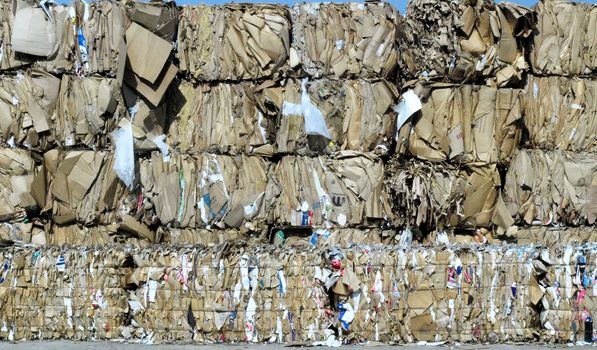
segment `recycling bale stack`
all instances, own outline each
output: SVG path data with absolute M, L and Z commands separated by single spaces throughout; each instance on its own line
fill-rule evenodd
M 582 63 L 540 61 L 552 55 L 554 45 L 568 52 L 569 39 L 555 45 L 549 33 L 555 25 L 572 17 L 590 38 L 595 8 L 538 4 L 539 17 L 531 10 L 511 4 L 464 0 L 460 2 L 412 2 L 404 18 L 390 4 L 382 3 L 296 4 L 292 8 L 275 3 L 177 7 L 174 3 L 120 3 L 105 1 L 60 5 L 27 1 L 0 1 L 0 339 L 123 340 L 143 343 L 245 341 L 335 345 L 365 341 L 568 341 L 577 339 L 584 327 L 572 326 L 596 313 L 594 49 L 589 38 L 571 48 L 584 54 Z M 554 6 L 575 16 L 552 16 Z M 535 55 L 540 46 L 551 55 Z
M 510 162 L 522 135 L 523 95 L 522 85 L 528 66 L 525 57 L 525 41 L 533 29 L 533 11 L 518 5 L 481 1 L 434 2 L 412 1 L 408 4 L 403 34 L 400 41 L 402 54 L 399 61 L 405 83 L 402 87 L 402 98 L 396 108 L 398 115 L 395 153 L 389 163 L 391 177 L 386 180 L 396 214 L 394 224 L 414 228 L 423 227 L 428 230 L 461 228 L 470 229 L 493 226 L 500 201 L 501 180 L 499 170 Z
M 595 25 L 597 18 L 597 6 L 591 4 L 542 1 L 537 4 L 537 27 L 532 40 L 531 59 L 532 75 L 529 75 L 525 89 L 523 126 L 526 136 L 522 141 L 522 147 L 512 161 L 505 178 L 504 197 L 506 205 L 516 221 L 528 225 L 568 225 L 577 226 L 594 225 L 597 217 L 597 85 L 597 65 L 595 47 Z

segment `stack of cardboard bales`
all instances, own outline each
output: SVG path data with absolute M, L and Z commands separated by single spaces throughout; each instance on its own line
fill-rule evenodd
M 523 124 L 528 137 L 510 165 L 505 180 L 504 199 L 509 210 L 516 220 L 530 225 L 593 225 L 597 218 L 597 71 L 595 28 L 597 17 L 597 7 L 593 4 L 575 4 L 560 2 L 542 1 L 537 6 L 537 28 L 532 41 L 531 59 L 532 75 L 529 75 L 525 91 Z
M 523 92 L 518 85 L 523 80 L 526 68 L 524 39 L 532 32 L 532 11 L 515 5 L 480 1 L 437 2 L 411 1 L 408 6 L 402 40 L 403 54 L 401 58 L 403 78 L 410 79 L 403 87 L 403 97 L 396 109 L 399 113 L 396 154 L 390 163 L 392 177 L 387 180 L 396 214 L 396 224 L 432 228 L 491 226 L 498 201 L 501 182 L 498 167 L 509 162 L 521 138 L 523 111 Z
M 594 223 L 597 215 L 597 84 L 595 80 L 595 6 L 542 2 L 535 12 L 516 5 L 482 0 L 412 1 L 404 18 L 388 3 L 314 3 L 294 5 L 248 4 L 178 7 L 173 3 L 76 2 L 67 6 L 27 0 L 0 0 L 0 339 L 122 339 L 147 343 L 189 341 L 307 342 L 335 346 L 343 342 L 486 341 L 575 340 L 584 327 L 575 323 L 595 314 L 596 255 Z M 503 238 L 520 244 L 500 244 Z

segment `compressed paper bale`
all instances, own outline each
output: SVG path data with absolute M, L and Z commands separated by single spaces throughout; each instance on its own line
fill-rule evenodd
M 430 84 L 424 88 L 429 92 L 421 92 L 422 106 L 421 113 L 412 117 L 399 131 L 397 148 L 399 153 L 404 154 L 409 153 L 417 158 L 434 162 L 445 161 L 456 163 L 481 163 L 485 164 L 500 163 L 504 164 L 509 162 L 520 140 L 522 132 L 521 121 L 524 116 L 523 107 L 523 91 L 519 89 L 512 89 L 473 85 L 454 86 L 447 84 Z
M 287 68 L 290 42 L 290 21 L 287 7 L 273 4 L 229 4 L 208 6 L 204 5 L 183 7 L 178 30 L 178 49 L 176 55 L 180 62 L 179 69 L 193 78 L 202 81 L 237 80 L 252 80 L 278 76 Z
M 196 86 L 187 82 L 182 82 L 177 88 L 173 105 L 177 112 L 169 128 L 169 138 L 173 148 L 185 152 L 208 152 L 234 154 L 242 153 L 268 156 L 273 154 L 274 148 L 275 119 L 268 117 L 266 108 L 262 105 L 259 97 L 263 92 L 259 85 L 247 83 L 230 83 L 200 84 Z
M 45 198 L 36 199 L 41 207 L 52 214 L 52 220 L 59 224 L 63 224 L 75 222 L 88 225 L 95 224 L 111 224 L 117 221 L 122 211 L 129 212 L 138 206 L 138 199 L 136 195 L 127 189 L 124 183 L 119 179 L 114 170 L 114 155 L 106 151 L 72 151 L 52 150 L 44 154 L 44 169 L 38 175 L 40 182 L 47 186 L 48 192 Z
M 555 1 L 539 1 L 535 8 L 537 20 L 534 32 L 531 51 L 529 56 L 533 72 L 538 75 L 583 76 L 594 77 L 597 71 L 597 6 L 591 3 Z
M 370 81 L 360 80 L 339 81 L 328 79 L 321 79 L 309 81 L 292 79 L 283 86 L 264 90 L 263 94 L 266 100 L 276 106 L 277 127 L 276 136 L 277 152 L 298 154 L 319 153 L 329 153 L 341 150 L 351 150 L 364 152 L 375 151 L 386 153 L 392 141 L 395 127 L 396 113 L 393 108 L 398 98 L 398 93 L 394 86 L 385 80 Z M 323 117 L 330 139 L 320 135 L 309 135 L 306 123 L 310 122 L 307 105 L 311 105 L 319 111 Z
M 597 156 L 590 153 L 575 153 L 560 151 L 549 151 L 520 149 L 510 165 L 505 180 L 503 192 L 505 204 L 516 222 L 537 225 L 565 224 L 574 225 L 580 225 L 593 224 L 597 216 L 597 206 L 595 205 L 597 197 Z
M 55 141 L 53 114 L 54 114 L 59 92 L 60 80 L 50 74 L 32 71 L 24 75 L 10 76 L 3 76 L 0 80 L 0 128 L 2 135 L 2 144 L 13 146 L 17 145 L 37 150 L 44 150 L 52 147 Z
M 264 200 L 268 180 L 267 175 L 269 163 L 262 158 L 242 156 L 234 157 L 210 154 L 184 155 L 173 155 L 169 162 L 164 162 L 161 154 L 154 152 L 150 160 L 143 160 L 140 164 L 141 183 L 144 196 L 149 202 L 160 224 L 164 226 L 183 228 L 227 227 L 238 228 L 242 227 L 255 230 L 265 221 L 266 209 L 268 205 Z
M 331 225 L 337 227 L 348 227 L 370 226 L 383 221 L 390 215 L 386 195 L 383 188 L 384 166 L 380 159 L 375 154 L 350 151 L 343 151 L 330 156 L 322 156 L 315 158 L 292 156 L 283 157 L 270 175 L 270 182 L 274 187 L 266 201 L 272 206 L 271 223 L 281 225 L 316 227 Z
M 293 37 L 290 58 L 290 66 L 294 69 L 300 69 L 310 76 L 315 77 L 329 76 L 339 78 L 395 78 L 398 54 L 397 40 L 400 35 L 401 17 L 394 7 L 382 2 L 368 2 L 366 3 L 307 3 L 294 5 L 291 12 L 293 20 Z
M 371 341 L 412 343 L 427 339 L 475 342 L 500 341 L 569 341 L 573 333 L 570 317 L 577 306 L 592 310 L 593 297 L 588 293 L 580 298 L 583 276 L 589 276 L 597 251 L 589 246 L 559 245 L 549 248 L 509 245 L 455 245 L 442 248 L 356 245 L 350 248 L 277 248 L 269 246 L 228 243 L 211 248 L 167 245 L 130 248 L 121 246 L 89 247 L 83 255 L 78 247 L 29 248 L 7 247 L 0 252 L 3 277 L 15 285 L 10 289 L 0 286 L 1 320 L 10 326 L 15 340 L 31 339 L 43 334 L 45 339 L 127 339 L 131 341 L 150 338 L 155 343 L 178 341 L 243 341 L 265 342 L 280 339 L 285 341 L 310 342 L 327 339 L 326 331 L 331 323 L 343 328 L 344 337 L 355 337 Z M 354 319 L 339 323 L 340 306 L 354 310 Z M 333 259 L 340 261 L 339 271 L 332 271 L 331 266 Z M 0 338 L 7 339 L 10 331 L 1 330 Z M 559 332 L 549 332 L 553 324 L 561 327 Z M 563 268 L 572 273 L 564 274 L 558 272 Z
M 37 205 L 35 200 L 30 193 L 33 180 L 37 170 L 33 157 L 29 151 L 20 149 L 4 148 L 0 148 L 0 221 L 5 222 L 19 222 L 27 219 L 27 210 L 31 209 Z M 30 231 L 30 228 L 18 227 L 11 227 L 10 231 L 16 230 L 19 232 L 10 232 L 8 239 L 20 241 L 27 241 L 21 230 Z
M 56 130 L 57 143 L 62 146 L 70 147 L 75 146 L 81 146 L 102 148 L 107 146 L 109 133 L 116 129 L 119 120 L 127 116 L 120 93 L 119 85 L 114 79 L 94 77 L 81 78 L 63 75 L 57 107 Z
M 431 2 L 419 0 L 409 2 L 400 46 L 402 53 L 399 62 L 407 77 L 423 77 L 463 83 L 485 83 L 496 86 L 514 85 L 521 82 L 528 67 L 525 57 L 525 42 L 532 33 L 533 25 L 533 12 L 525 7 L 510 3 L 495 3 L 490 0 L 439 1 Z
M 597 81 L 589 79 L 558 77 L 543 77 L 529 76 L 526 88 L 523 107 L 524 113 L 523 123 L 528 133 L 528 139 L 525 143 L 531 147 L 552 150 L 556 149 L 577 152 L 597 152 L 597 96 Z
M 500 178 L 495 165 L 475 166 L 459 168 L 452 165 L 422 161 L 413 161 L 407 162 L 397 159 L 393 159 L 388 163 L 387 168 L 386 188 L 390 197 L 390 201 L 395 220 L 394 225 L 407 225 L 429 227 L 466 227 L 487 226 L 491 224 L 500 185 Z
M 75 24 L 77 31 L 73 44 L 74 67 L 76 72 L 87 74 L 99 73 L 111 77 L 116 77 L 122 60 L 125 59 L 126 50 L 122 50 L 125 36 L 126 29 L 130 22 L 124 6 L 116 2 L 104 0 L 87 5 L 82 2 L 75 4 L 76 17 Z M 83 41 L 87 45 L 80 45 Z

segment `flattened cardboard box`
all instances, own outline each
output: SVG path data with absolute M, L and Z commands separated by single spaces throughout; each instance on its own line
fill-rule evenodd
M 420 159 L 437 162 L 442 161 L 491 164 L 509 162 L 521 138 L 521 124 L 523 116 L 523 91 L 519 89 L 511 89 L 472 85 L 452 86 L 448 84 L 431 84 L 425 87 L 429 93 L 422 92 L 420 98 L 424 101 L 420 115 L 416 115 L 399 130 L 397 150 L 401 154 L 408 153 Z
M 539 1 L 535 9 L 537 16 L 536 30 L 534 32 L 530 60 L 533 72 L 540 75 L 584 76 L 594 77 L 597 72 L 597 5 L 589 3 L 575 3 L 559 1 Z
M 386 190 L 390 197 L 390 201 L 395 220 L 393 224 L 398 226 L 431 227 L 466 227 L 489 226 L 492 222 L 501 183 L 500 178 L 496 165 L 474 166 L 464 167 L 460 169 L 453 165 L 414 160 L 408 161 L 393 159 L 386 166 Z
M 485 83 L 500 87 L 519 83 L 528 68 L 524 53 L 525 42 L 532 33 L 533 27 L 533 13 L 530 9 L 511 3 L 500 3 L 496 4 L 491 1 L 480 0 L 451 2 L 418 0 L 409 2 L 405 19 L 404 34 L 401 38 L 400 45 L 402 52 L 399 63 L 407 76 L 414 77 L 436 78 L 442 80 L 466 83 Z
M 597 216 L 596 196 L 597 174 L 597 155 L 589 153 L 575 153 L 559 151 L 548 151 L 520 149 L 511 163 L 507 173 L 503 193 L 504 202 L 510 213 L 516 222 L 537 225 L 548 225 L 557 224 L 580 225 L 593 224 Z
M 543 77 L 529 76 L 523 105 L 524 113 L 523 123 L 529 135 L 527 143 L 530 147 L 552 150 L 556 149 L 577 152 L 597 152 L 597 100 L 597 81 L 589 79 L 557 77 Z
M 17 341 L 42 337 L 46 339 L 117 339 L 150 341 L 154 343 L 183 341 L 309 342 L 329 340 L 326 330 L 331 326 L 342 328 L 341 339 L 407 343 L 450 339 L 457 342 L 528 341 L 568 342 L 583 335 L 585 314 L 573 329 L 571 320 L 577 316 L 576 308 L 593 312 L 595 296 L 587 282 L 593 278 L 597 252 L 595 246 L 559 246 L 548 249 L 516 246 L 466 245 L 434 248 L 417 246 L 355 246 L 349 249 L 291 249 L 227 244 L 211 248 L 170 246 L 135 248 L 116 246 L 92 248 L 4 248 L 0 253 L 5 281 L 12 281 L 11 287 L 0 282 L 0 306 L 5 327 L 0 332 L 0 337 Z
M 179 69 L 198 81 L 236 80 L 250 80 L 273 77 L 286 70 L 288 62 L 290 42 L 290 23 L 288 10 L 285 6 L 269 4 L 228 4 L 222 5 L 206 6 L 202 5 L 182 8 L 178 32 L 178 44 L 177 57 L 180 63 Z
M 313 3 L 297 4 L 292 8 L 293 40 L 290 55 L 290 67 L 313 77 L 329 76 L 339 78 L 395 78 L 398 52 L 397 43 L 402 18 L 394 7 L 382 2 L 367 2 L 365 3 Z

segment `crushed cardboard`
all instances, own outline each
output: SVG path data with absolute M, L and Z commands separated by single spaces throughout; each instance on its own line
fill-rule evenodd
M 550 150 L 556 149 L 577 152 L 597 152 L 597 81 L 590 79 L 558 77 L 543 77 L 529 76 L 526 88 L 523 107 L 524 113 L 523 124 L 528 133 L 527 145 L 532 147 Z
M 425 86 L 419 97 L 423 100 L 421 114 L 415 116 L 400 129 L 397 142 L 398 153 L 408 153 L 419 159 L 437 162 L 446 161 L 457 163 L 508 163 L 520 140 L 522 132 L 521 123 L 523 116 L 523 90 L 472 85 L 453 86 L 449 84 L 436 83 Z
M 287 66 L 290 43 L 290 21 L 287 7 L 273 4 L 228 4 L 208 6 L 204 5 L 183 7 L 178 30 L 178 46 L 177 57 L 180 62 L 180 70 L 195 79 L 202 81 L 225 80 L 240 80 L 257 79 L 278 76 Z
M 541 75 L 583 76 L 594 77 L 597 72 L 597 5 L 591 3 L 542 0 L 538 2 L 535 8 L 537 18 L 532 43 L 532 49 L 530 53 L 530 60 L 533 73 Z
M 514 158 L 507 172 L 503 192 L 504 202 L 516 222 L 537 225 L 553 225 L 558 224 L 583 225 L 596 223 L 597 214 L 597 155 L 589 153 L 575 153 L 560 151 L 548 151 L 520 149 Z
M 560 246 L 549 249 L 530 246 L 486 246 L 454 245 L 440 249 L 417 246 L 355 246 L 348 249 L 289 249 L 227 243 L 212 248 L 171 246 L 128 248 L 121 245 L 110 245 L 82 250 L 77 247 L 57 247 L 39 248 L 9 247 L 0 251 L 0 258 L 3 262 L 0 301 L 4 326 L 0 331 L 0 338 L 17 341 L 34 339 L 119 340 L 151 342 L 240 342 L 313 342 L 327 339 L 326 331 L 330 326 L 343 328 L 342 338 L 347 339 L 403 343 L 438 340 L 463 342 L 522 341 L 568 342 L 582 336 L 584 322 L 572 325 L 578 310 L 594 310 L 595 294 L 586 289 L 587 277 L 592 279 L 597 250 L 595 246 Z M 334 259 L 340 260 L 340 270 L 332 270 L 329 263 Z
M 382 2 L 370 2 L 360 3 L 353 2 L 349 3 L 303 3 L 294 5 L 291 12 L 293 40 L 290 55 L 290 67 L 313 77 L 329 76 L 339 78 L 395 78 L 399 52 L 397 44 L 402 18 L 394 7 Z
M 525 7 L 511 3 L 496 3 L 492 1 L 482 0 L 436 1 L 414 0 L 409 2 L 404 22 L 404 33 L 399 44 L 402 51 L 399 62 L 405 76 L 414 78 L 421 77 L 464 83 L 485 83 L 495 86 L 506 86 L 521 82 L 528 67 L 525 57 L 525 43 L 533 32 L 533 11 Z

